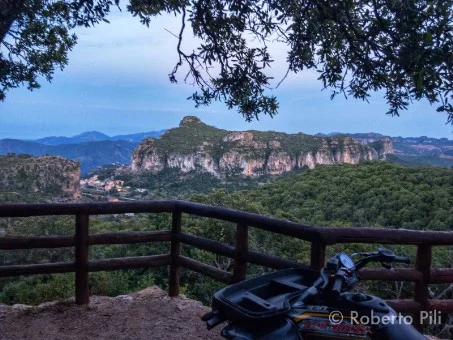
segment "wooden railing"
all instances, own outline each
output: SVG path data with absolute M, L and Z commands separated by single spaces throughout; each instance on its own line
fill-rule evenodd
M 325 261 L 326 246 L 341 243 L 396 244 L 413 245 L 417 246 L 415 268 L 396 268 L 391 270 L 372 268 L 360 270 L 361 279 L 371 280 L 410 281 L 415 282 L 414 299 L 389 300 L 389 304 L 399 312 L 414 313 L 414 320 L 419 322 L 420 311 L 436 310 L 445 313 L 453 313 L 453 300 L 430 300 L 428 294 L 428 284 L 453 284 L 453 268 L 431 268 L 433 246 L 453 246 L 453 232 L 415 231 L 410 230 L 330 227 L 315 227 L 236 210 L 182 201 L 146 201 L 144 202 L 110 203 L 38 204 L 0 204 L 0 217 L 20 217 L 54 215 L 76 215 L 75 236 L 0 237 L 0 250 L 43 248 L 75 247 L 75 261 L 68 263 L 54 263 L 0 266 L 0 277 L 23 275 L 75 272 L 75 291 L 76 303 L 85 304 L 89 302 L 88 272 L 136 268 L 151 268 L 169 266 L 169 284 L 168 295 L 173 296 L 179 295 L 180 268 L 183 267 L 211 277 L 218 281 L 229 284 L 246 278 L 248 263 L 255 264 L 275 269 L 299 267 L 321 269 Z M 145 232 L 126 232 L 93 234 L 89 234 L 89 215 L 119 214 L 122 213 L 172 213 L 172 230 Z M 261 229 L 311 242 L 310 264 L 308 265 L 248 250 L 248 227 Z M 236 245 L 232 246 L 216 241 L 184 233 L 182 226 L 182 213 L 236 223 Z M 90 260 L 88 254 L 90 245 L 112 244 L 125 244 L 170 241 L 169 253 L 160 255 Z M 234 259 L 233 274 L 182 255 L 181 243 Z

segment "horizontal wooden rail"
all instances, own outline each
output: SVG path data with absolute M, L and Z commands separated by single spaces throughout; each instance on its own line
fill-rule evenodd
M 211 252 L 224 256 L 231 258 L 234 258 L 234 247 L 224 244 L 224 243 L 208 239 L 194 235 L 184 233 L 180 233 L 177 237 L 183 243 L 189 245 Z
M 453 232 L 429 231 L 419 231 L 404 229 L 376 228 L 354 227 L 355 228 L 341 227 L 327 227 L 323 228 L 321 232 L 326 240 L 331 244 L 336 243 L 356 243 L 379 244 L 391 244 L 412 245 L 425 244 L 423 243 L 434 245 L 453 245 Z
M 359 274 L 362 280 L 369 280 L 392 281 L 422 281 L 422 273 L 416 270 L 408 268 L 393 268 L 389 270 L 380 268 L 365 268 L 360 270 L 358 274 Z
M 170 265 L 170 254 L 162 254 L 164 255 L 140 256 L 136 257 L 116 258 L 93 260 L 88 262 L 88 271 L 92 272 L 97 271 L 140 268 L 150 268 Z M 5 277 L 26 275 L 43 274 L 66 273 L 75 271 L 75 264 L 70 262 L 56 262 L 54 263 L 19 265 L 0 266 L 0 277 Z
M 132 213 L 157 213 L 172 212 L 176 204 L 172 201 L 136 201 L 132 202 L 119 202 L 111 203 L 107 202 L 85 203 L 64 203 L 30 204 L 0 204 L 0 217 L 23 217 L 38 216 L 61 215 L 72 215 L 81 214 L 96 215 Z
M 72 247 L 75 245 L 75 240 L 73 235 L 55 235 L 53 236 L 6 236 L 0 238 L 0 250 L 26 249 L 43 248 L 49 248 Z M 165 231 L 149 231 L 127 232 L 101 233 L 93 234 L 89 235 L 88 241 L 90 245 L 124 244 L 130 244 L 154 242 L 171 241 L 171 231 L 163 230 Z
M 175 204 L 182 211 L 189 214 L 223 220 L 236 223 L 240 222 L 263 230 L 267 230 L 275 233 L 299 238 L 308 241 L 322 241 L 327 244 L 346 243 L 397 244 L 417 244 L 428 243 L 432 245 L 453 245 L 453 233 L 449 232 L 431 231 L 418 231 L 403 229 L 356 227 L 352 228 L 344 227 L 317 227 L 309 225 L 296 223 L 271 217 L 227 208 L 183 201 L 176 201 Z
M 115 270 L 124 269 L 147 268 L 153 268 L 165 266 L 169 265 L 171 262 L 171 258 L 169 254 L 165 254 L 163 255 L 141 256 L 135 257 L 117 258 L 113 258 L 97 260 L 89 261 L 88 264 L 88 271 L 92 272 L 95 271 L 100 271 Z
M 121 202 L 111 203 L 107 202 L 91 203 L 62 203 L 40 204 L 0 204 L 0 217 L 20 217 L 54 215 L 67 215 L 84 214 L 93 215 L 131 213 L 170 213 L 177 209 L 185 213 L 244 224 L 275 233 L 299 238 L 308 241 L 321 241 L 326 244 L 347 243 L 394 244 L 410 244 L 453 245 L 453 233 L 436 231 L 419 231 L 400 229 L 356 227 L 352 228 L 340 227 L 317 227 L 309 225 L 296 223 L 267 216 L 221 207 L 183 201 L 137 201 L 133 202 Z
M 162 231 L 146 231 L 124 232 L 107 233 L 89 234 L 89 244 L 92 245 L 120 244 L 132 244 L 141 243 L 171 241 L 172 232 L 168 230 Z
M 429 283 L 434 284 L 444 284 L 453 283 L 453 268 L 434 268 L 436 269 L 431 269 L 430 279 Z
M 317 241 L 323 239 L 321 229 L 308 225 L 300 224 L 267 216 L 215 206 L 211 206 L 197 203 L 182 201 L 175 201 L 176 205 L 182 212 L 194 215 L 218 219 L 236 223 L 241 223 L 264 230 L 279 234 L 300 238 L 309 241 Z
M 206 264 L 200 262 L 184 256 L 180 256 L 178 261 L 181 266 L 185 268 L 189 269 L 202 274 L 213 278 L 220 282 L 228 284 L 232 283 L 233 275 L 227 272 Z
M 418 313 L 421 309 L 421 304 L 416 301 L 412 299 L 402 299 L 398 300 L 388 300 L 386 301 L 390 306 L 391 307 L 397 311 L 403 313 Z
M 299 263 L 298 262 L 280 258 L 275 256 L 260 253 L 252 251 L 249 251 L 247 258 L 248 262 L 265 267 L 280 270 L 278 269 L 295 268 L 304 268 L 308 270 L 309 266 Z
M 54 263 L 37 264 L 21 265 L 16 265 L 0 266 L 0 277 L 5 277 L 26 275 L 43 274 L 63 273 L 74 272 L 75 270 L 75 264 L 70 262 L 58 262 Z
M 43 248 L 52 248 L 69 247 L 73 247 L 75 243 L 74 235 L 54 235 L 52 236 L 5 236 L 0 238 L 0 250 L 26 249 Z
M 220 255 L 234 259 L 235 255 L 233 246 L 230 246 L 220 242 L 189 234 L 181 233 L 177 236 L 183 243 Z M 309 267 L 295 261 L 288 260 L 273 256 L 249 250 L 246 256 L 247 262 L 258 265 L 274 269 L 296 268 L 307 268 Z
M 453 313 L 453 305 L 451 302 L 451 300 L 428 300 L 428 304 L 429 304 L 431 310 L 434 310 L 439 311 L 446 314 L 449 313 Z
M 429 307 L 428 309 L 424 309 L 422 305 L 418 302 L 414 300 L 408 299 L 403 299 L 399 300 L 387 300 L 388 304 L 397 311 L 403 313 L 409 313 L 418 314 L 421 310 L 425 311 L 434 310 L 437 312 L 445 313 L 446 314 L 453 313 L 453 306 L 449 300 L 427 300 Z

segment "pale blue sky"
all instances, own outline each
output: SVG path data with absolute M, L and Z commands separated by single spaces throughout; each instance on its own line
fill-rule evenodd
M 385 115 L 388 107 L 380 94 L 373 95 L 370 105 L 361 101 L 339 97 L 331 101 L 329 92 L 321 90 L 321 82 L 317 81 L 315 73 L 304 73 L 290 76 L 274 93 L 280 101 L 279 114 L 272 119 L 262 116 L 258 122 L 248 123 L 235 111 L 230 111 L 221 103 L 195 110 L 193 102 L 185 100 L 196 89 L 183 83 L 176 85 L 170 84 L 167 76 L 176 61 L 175 38 L 164 29 L 178 32 L 178 21 L 171 17 L 160 17 L 153 21 L 149 29 L 141 25 L 136 19 L 125 13 L 110 17 L 111 24 L 102 24 L 94 28 L 78 29 L 79 43 L 69 55 L 69 64 L 63 72 L 57 72 L 51 85 L 43 80 L 41 89 L 31 92 L 23 88 L 12 90 L 7 94 L 6 102 L 0 103 L 0 138 L 12 138 L 31 139 L 53 135 L 71 136 L 85 131 L 96 130 L 110 135 L 142 132 L 173 127 L 186 115 L 198 115 L 205 123 L 229 130 L 243 130 L 250 129 L 283 131 L 292 133 L 301 132 L 310 134 L 336 132 L 376 132 L 393 136 L 424 136 L 453 138 L 452 127 L 445 124 L 447 116 L 423 101 L 413 103 L 408 110 L 401 113 L 401 117 L 392 117 Z M 285 72 L 285 50 L 280 46 L 274 46 L 272 52 L 276 62 L 271 73 L 278 79 Z M 185 47 L 194 46 L 194 40 L 186 36 Z

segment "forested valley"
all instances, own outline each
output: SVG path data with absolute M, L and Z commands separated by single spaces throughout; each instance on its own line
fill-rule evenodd
M 359 165 L 318 166 L 251 189 L 231 191 L 219 189 L 209 194 L 196 194 L 189 197 L 191 201 L 234 208 L 317 226 L 337 226 L 387 228 L 401 228 L 419 230 L 436 230 L 451 231 L 453 227 L 453 170 L 436 168 L 405 167 L 381 162 L 366 162 Z M 0 279 L 0 303 L 11 304 L 17 303 L 36 304 L 47 301 L 72 297 L 74 290 L 74 274 L 59 274 Z M 166 289 L 168 274 L 166 268 L 154 270 L 128 270 L 90 273 L 91 295 L 117 295 L 138 290 L 154 284 Z M 73 217 L 54 217 L 4 218 L 0 221 L 2 235 L 39 235 L 74 234 L 74 221 Z M 91 216 L 90 232 L 156 230 L 169 229 L 172 217 L 168 214 L 138 214 L 134 216 Z M 299 240 L 262 231 L 251 228 L 249 239 L 250 248 L 265 253 L 299 261 L 304 264 L 309 262 L 309 244 Z M 73 261 L 73 248 L 6 251 L 0 253 L 1 265 Z M 183 231 L 234 245 L 235 228 L 232 224 L 211 219 L 183 216 Z M 90 252 L 91 259 L 159 254 L 168 252 L 169 243 L 151 244 L 92 246 Z M 183 293 L 207 303 L 215 290 L 222 285 L 201 275 L 183 270 L 182 281 Z M 360 289 L 368 290 L 385 298 L 406 298 L 414 291 L 409 283 L 382 282 L 378 285 L 365 282 Z M 186 246 L 182 250 L 188 256 L 225 270 L 231 270 L 232 260 L 197 249 Z M 452 267 L 453 249 L 445 247 L 435 247 L 433 267 Z M 376 248 L 370 245 L 328 246 L 328 255 L 341 250 L 351 253 Z M 431 288 L 432 297 L 448 297 L 452 294 L 450 288 L 440 285 Z M 394 246 L 396 252 L 415 258 L 415 246 Z M 268 269 L 250 265 L 248 276 L 258 275 Z M 205 192 L 204 183 L 199 181 L 200 191 Z

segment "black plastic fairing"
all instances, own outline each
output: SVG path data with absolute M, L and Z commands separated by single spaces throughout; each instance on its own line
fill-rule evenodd
M 271 318 L 285 313 L 290 310 L 290 306 L 288 302 L 289 297 L 299 294 L 312 285 L 313 281 L 318 278 L 319 272 L 313 270 L 301 269 L 288 269 L 246 280 L 218 291 L 214 296 L 213 303 L 213 309 L 219 309 L 227 314 L 229 320 L 246 319 L 250 321 Z

